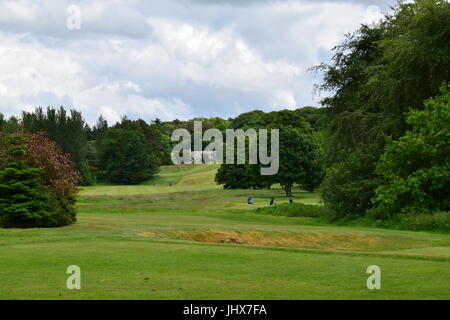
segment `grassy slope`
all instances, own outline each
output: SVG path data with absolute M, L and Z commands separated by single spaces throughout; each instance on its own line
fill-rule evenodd
M 323 225 L 315 218 L 291 218 L 255 214 L 254 208 L 267 205 L 269 197 L 275 195 L 278 203 L 285 202 L 281 190 L 223 190 L 212 183 L 216 166 L 196 166 L 179 168 L 164 168 L 159 177 L 149 183 L 137 186 L 100 186 L 85 188 L 80 197 L 78 223 L 69 227 L 56 229 L 0 230 L 0 298 L 57 299 L 95 298 L 102 299 L 209 299 L 359 299 L 450 299 L 450 235 Z M 82 271 L 82 290 L 69 291 L 65 287 L 67 265 L 78 264 Z M 380 266 L 382 271 L 382 290 L 371 291 L 366 288 L 366 267 L 374 264 Z M 295 199 L 307 203 L 318 203 L 318 195 L 298 192 Z M 254 195 L 255 205 L 250 207 L 246 202 L 247 195 Z M 170 180 L 177 184 L 171 187 L 166 184 Z

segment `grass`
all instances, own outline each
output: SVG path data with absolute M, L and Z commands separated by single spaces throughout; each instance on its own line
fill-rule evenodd
M 345 217 L 338 219 L 332 215 L 328 215 L 324 210 L 323 217 L 325 221 L 331 222 L 336 225 L 358 227 L 386 228 L 387 229 L 401 230 L 422 231 L 438 232 L 446 234 L 450 234 L 450 212 L 431 212 L 427 214 L 421 214 L 399 215 L 388 220 L 379 220 L 370 215 L 362 217 Z M 277 211 L 270 214 L 280 214 Z
M 319 205 L 319 195 L 296 190 L 294 207 L 302 209 L 299 217 L 289 217 L 291 208 L 279 188 L 268 190 L 224 190 L 212 183 L 217 166 L 164 167 L 159 176 L 149 183 L 136 186 L 110 186 L 106 185 L 84 188 L 79 197 L 78 223 L 64 228 L 50 229 L 0 229 L 0 299 L 450 299 L 450 234 L 402 231 L 327 224 L 301 203 Z M 69 265 L 79 265 L 82 273 L 82 290 L 66 290 L 66 270 Z M 382 290 L 367 290 L 367 266 L 380 265 L 382 276 Z M 276 198 L 277 207 L 286 208 L 287 216 L 273 216 L 268 205 L 272 196 Z M 247 205 L 246 200 L 249 195 L 253 196 L 255 205 Z M 171 188 L 168 181 L 176 183 Z
M 323 215 L 322 206 L 317 205 L 313 205 L 301 203 L 287 203 L 279 205 L 275 204 L 268 207 L 258 208 L 255 213 L 262 214 L 268 214 L 280 216 L 295 217 L 319 217 Z

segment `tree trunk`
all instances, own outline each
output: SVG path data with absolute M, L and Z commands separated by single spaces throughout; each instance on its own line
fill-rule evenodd
M 292 198 L 292 189 L 293 183 L 289 182 L 285 182 L 287 183 L 280 183 L 281 186 L 285 192 L 287 197 L 290 199 Z

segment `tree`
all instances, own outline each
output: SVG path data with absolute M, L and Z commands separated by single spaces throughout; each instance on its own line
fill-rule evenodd
M 279 153 L 280 161 L 280 167 L 277 174 L 269 178 L 272 183 L 279 183 L 285 192 L 287 197 L 292 198 L 292 185 L 297 184 L 311 192 L 320 185 L 323 175 L 320 150 L 317 142 L 312 132 L 302 130 L 298 128 L 288 127 L 280 128 L 280 149 Z
M 109 129 L 105 137 L 101 142 L 98 152 L 98 164 L 101 176 L 108 181 L 115 183 L 128 184 L 138 184 L 151 178 L 157 169 L 157 164 L 154 158 L 149 154 L 147 149 L 144 135 L 138 131 L 121 129 Z
M 262 113 L 257 111 L 238 116 L 240 124 L 246 129 L 252 125 L 259 125 L 254 128 L 269 129 L 280 129 L 279 150 L 279 169 L 278 173 L 272 176 L 264 176 L 260 174 L 261 165 L 247 164 L 236 164 L 234 165 L 224 164 L 220 167 L 216 176 L 216 182 L 224 185 L 224 188 L 270 188 L 271 184 L 279 183 L 285 191 L 288 197 L 292 197 L 292 189 L 295 183 L 309 191 L 312 191 L 319 186 L 323 175 L 321 151 L 313 129 L 297 112 L 288 110 L 282 110 L 268 113 Z M 248 150 L 246 157 L 248 162 Z M 257 117 L 257 119 L 250 117 L 252 116 Z
M 116 123 L 116 124 L 113 128 L 119 129 L 132 130 L 138 131 L 144 135 L 147 149 L 148 153 L 155 159 L 158 166 L 166 164 L 171 164 L 171 158 L 170 156 L 172 147 L 171 146 L 171 142 L 169 136 L 163 134 L 160 129 L 159 125 L 151 124 L 146 123 L 143 119 L 133 120 L 128 119 L 127 117 L 123 117 L 120 123 Z
M 389 218 L 398 214 L 429 213 L 435 210 L 450 210 L 450 199 L 449 195 L 450 185 L 450 85 L 443 87 L 440 95 L 427 101 L 423 111 L 414 110 L 408 113 L 407 122 L 412 128 L 405 135 L 397 141 L 389 140 L 384 153 L 377 166 L 377 172 L 384 178 L 384 183 L 376 189 L 376 197 L 372 200 L 375 206 L 373 211 L 378 218 Z
M 322 196 L 327 206 L 338 215 L 364 215 L 372 206 L 372 199 L 375 194 L 375 189 L 384 181 L 376 171 L 376 165 L 383 153 L 387 137 L 397 140 L 405 134 L 408 128 L 405 113 L 409 108 L 420 110 L 424 108 L 423 101 L 436 95 L 442 82 L 449 79 L 450 73 L 450 29 L 448 23 L 450 16 L 450 3 L 442 0 L 417 0 L 410 3 L 400 2 L 391 15 L 387 14 L 383 22 L 372 25 L 363 25 L 356 33 L 349 35 L 341 45 L 335 48 L 335 54 L 332 65 L 321 65 L 316 69 L 324 72 L 324 83 L 319 88 L 333 93 L 322 101 L 327 110 L 327 120 L 326 157 L 327 173 L 322 190 Z
M 33 133 L 44 130 L 46 136 L 57 143 L 65 153 L 69 153 L 77 168 L 80 172 L 81 178 L 80 183 L 83 185 L 92 185 L 94 181 L 90 169 L 86 160 L 86 128 L 85 123 L 80 112 L 71 109 L 69 113 L 62 107 L 55 109 L 50 107 L 44 112 L 43 108 L 38 108 L 33 112 L 22 112 L 22 121 L 26 129 Z
M 324 108 L 319 108 L 313 107 L 307 106 L 309 107 L 305 107 L 294 110 L 304 119 L 317 131 L 318 131 L 324 128 L 325 124 L 325 115 L 326 109 Z
M 215 179 L 216 183 L 223 185 L 224 189 L 260 189 L 269 188 L 271 184 L 267 179 L 260 175 L 260 166 L 258 165 L 240 164 L 242 165 L 221 165 L 218 170 L 216 174 Z
M 266 113 L 260 110 L 254 110 L 254 111 L 243 113 L 238 116 L 231 121 L 231 128 L 238 129 L 246 127 L 254 128 L 263 126 L 262 116 L 263 118 L 265 114 Z
M 56 144 L 41 135 L 34 135 L 20 129 L 14 132 L 0 132 L 0 227 L 52 227 L 68 225 L 76 221 L 76 214 L 74 206 L 76 198 L 78 174 L 67 155 L 62 154 Z

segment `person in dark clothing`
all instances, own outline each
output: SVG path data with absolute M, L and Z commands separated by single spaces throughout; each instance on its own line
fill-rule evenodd
M 270 206 L 272 206 L 274 203 L 274 197 L 272 197 L 270 202 Z
M 293 199 L 291 198 L 289 198 L 289 203 L 293 203 Z

